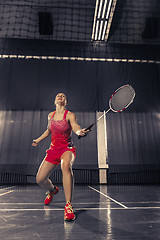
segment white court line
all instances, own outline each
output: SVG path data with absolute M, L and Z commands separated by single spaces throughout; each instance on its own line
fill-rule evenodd
M 40 202 L 42 203 L 25 203 L 27 202 L 23 203 L 18 203 L 14 202 L 16 203 L 12 202 L 13 203 L 7 202 L 9 203 L 0 202 L 0 205 L 43 205 L 44 207 L 44 203 Z M 76 204 L 81 205 L 96 205 L 94 204 L 99 205 L 99 203 L 97 202 L 92 202 L 94 203 L 89 202 L 81 203 L 76 203 L 75 201 L 74 205 L 78 205 Z M 65 203 L 60 203 L 56 202 L 56 204 L 54 201 L 53 205 L 64 205 L 67 203 L 63 202 Z M 103 203 L 106 204 L 106 202 Z
M 160 209 L 160 207 L 129 207 L 123 208 L 119 207 L 115 208 L 110 207 L 106 208 L 75 208 L 75 210 L 111 210 L 109 209 L 116 210 L 134 210 L 149 209 Z
M 160 207 L 132 207 L 124 208 L 119 207 L 115 208 L 76 208 L 74 209 L 76 213 L 76 211 L 92 210 L 141 210 L 156 209 L 160 209 Z M 4 212 L 5 210 L 5 212 L 10 211 L 14 212 L 19 211 L 64 211 L 64 209 L 51 209 L 47 208 L 49 209 L 0 209 L 0 212 Z
M 40 202 L 41 203 L 29 203 L 31 202 L 27 203 L 26 202 L 24 203 L 25 202 L 20 203 L 14 202 L 16 203 L 12 202 L 12 203 L 9 202 L 5 203 L 7 202 L 3 203 L 5 202 L 0 202 L 0 205 L 43 205 L 44 207 L 44 203 Z M 153 203 L 153 204 L 157 203 L 155 204 L 160 204 L 160 201 L 148 201 L 144 202 L 124 202 L 129 204 L 133 203 L 131 204 L 149 204 Z M 76 204 L 81 205 L 99 205 L 99 202 L 82 202 L 84 203 L 78 202 L 74 202 L 74 205 L 78 205 Z M 64 203 L 58 202 L 54 202 L 53 205 L 65 205 L 65 201 Z M 101 202 L 101 204 L 108 204 L 105 202 Z M 122 201 L 121 203 L 123 203 Z
M 104 196 L 112 201 L 116 203 L 124 208 L 129 208 L 123 204 L 122 204 L 114 199 L 110 197 L 96 189 L 90 186 L 88 186 L 89 188 L 95 191 Z
M 3 193 L 0 194 L 0 196 L 2 196 L 6 194 L 8 194 L 14 191 L 15 190 L 10 190 L 10 191 Z
M 1 188 L 0 189 L 1 190 L 6 190 L 11 188 L 15 188 L 17 186 L 11 186 L 13 187 Z
M 15 202 L 14 204 L 14 202 L 10 203 L 11 202 L 3 203 L 5 202 L 0 202 L 0 205 L 43 205 L 44 207 L 44 203 L 40 202 L 41 203 L 26 203 L 28 202 L 23 203 L 19 203 Z M 77 205 L 99 205 L 99 202 L 85 202 L 81 203 L 77 202 L 72 203 L 75 205 L 79 204 Z M 54 202 L 53 205 L 65 205 L 65 201 L 64 203 Z M 106 204 L 106 202 L 101 202 L 101 204 Z
M 44 203 L 40 202 L 42 203 L 17 203 L 11 202 L 13 203 L 8 203 L 0 202 L 0 205 L 43 205 L 44 207 Z M 63 204 L 65 204 L 64 202 Z M 58 204 L 58 203 L 57 202 L 57 204 Z
M 126 203 L 130 203 L 128 204 L 132 203 L 136 204 L 134 203 L 139 204 L 147 204 L 156 203 L 160 203 L 160 201 L 149 201 L 143 202 L 145 201 L 142 202 L 138 201 L 140 202 L 133 201 L 135 202 L 124 202 Z M 122 201 L 121 203 L 123 203 Z

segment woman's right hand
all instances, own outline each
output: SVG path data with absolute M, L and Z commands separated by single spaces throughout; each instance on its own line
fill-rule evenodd
M 33 140 L 32 145 L 32 146 L 36 147 L 38 144 L 36 140 Z

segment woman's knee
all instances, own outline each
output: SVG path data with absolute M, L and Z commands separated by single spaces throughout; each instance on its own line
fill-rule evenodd
M 46 181 L 46 179 L 45 179 L 40 176 L 38 175 L 40 174 L 37 174 L 36 179 L 36 183 L 39 185 L 43 185 Z
M 72 165 L 74 161 L 74 154 L 71 152 L 65 152 L 63 156 L 62 154 L 61 166 L 62 172 L 68 172 L 72 171 Z
M 47 162 L 44 160 L 41 165 L 38 171 L 36 176 L 36 180 L 37 184 L 42 185 L 43 185 L 47 182 L 48 182 L 49 177 L 52 171 L 57 166 L 52 164 L 48 162 Z
M 36 178 L 36 182 L 39 186 L 41 184 L 41 180 L 37 174 Z
M 62 172 L 70 172 L 71 169 L 70 162 L 66 162 L 62 160 L 61 164 L 61 168 Z

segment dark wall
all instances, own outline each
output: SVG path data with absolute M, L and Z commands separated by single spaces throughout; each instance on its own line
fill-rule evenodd
M 110 173 L 132 172 L 143 171 L 160 170 L 160 161 L 159 163 L 160 155 L 159 143 L 160 141 L 160 130 L 159 126 L 160 120 L 160 114 L 156 112 L 138 112 L 140 113 L 132 112 L 134 113 L 126 112 L 120 113 L 112 113 L 108 114 L 106 119 L 107 125 L 107 131 L 108 153 L 109 158 L 108 160 L 110 168 Z
M 52 109 L 55 95 L 59 92 L 65 92 L 69 99 L 69 108 L 75 111 L 94 111 L 98 108 L 97 103 L 97 88 L 96 67 L 95 63 L 91 64 L 87 62 L 58 61 L 51 61 L 47 60 L 43 61 L 35 60 L 0 60 L 0 70 L 1 74 L 0 89 L 0 109 L 18 109 L 16 110 L 28 109 L 32 110 L 39 109 Z
M 160 65 L 150 63 L 125 63 L 103 62 L 47 60 L 40 60 L 4 59 L 0 59 L 0 85 L 1 133 L 0 155 L 1 163 L 1 171 L 7 171 L 8 168 L 12 171 L 35 173 L 35 169 L 40 163 L 49 144 L 49 138 L 36 149 L 31 148 L 31 140 L 38 136 L 45 130 L 47 123 L 47 116 L 49 111 L 53 110 L 53 98 L 57 92 L 64 92 L 68 95 L 69 101 L 68 109 L 77 113 L 78 120 L 83 127 L 87 126 L 95 121 L 95 112 L 104 110 L 108 108 L 108 100 L 113 91 L 122 85 L 128 83 L 132 85 L 136 91 L 136 97 L 134 103 L 124 112 L 132 115 L 122 115 L 108 114 L 109 121 L 107 124 L 108 133 L 110 137 L 109 148 L 109 154 L 110 166 L 127 165 L 132 167 L 132 165 L 149 165 L 152 161 L 152 165 L 156 165 L 159 158 L 159 150 L 157 142 L 159 139 L 159 133 L 154 137 L 154 132 L 159 124 L 152 114 L 147 114 L 154 112 L 155 116 L 159 116 L 160 104 L 160 97 L 159 93 L 160 87 Z M 79 140 L 74 135 L 74 140 L 77 147 L 78 156 L 74 166 L 78 168 L 97 168 L 97 157 L 96 126 L 87 138 Z M 123 143 L 121 137 L 113 138 L 114 134 L 118 134 L 122 132 L 129 135 Z M 152 145 L 148 141 L 150 137 L 148 129 L 152 132 Z M 133 138 L 134 131 L 139 131 L 140 133 L 137 138 Z M 125 121 L 129 121 L 133 128 L 126 128 L 127 122 Z M 117 146 L 121 146 L 121 154 L 119 155 L 118 148 L 115 147 L 115 141 Z M 138 146 L 135 153 L 135 142 Z M 125 154 L 125 161 L 123 157 L 123 151 Z M 137 121 L 132 120 L 139 117 Z M 125 123 L 125 128 L 121 128 Z M 130 152 L 125 151 L 130 148 Z M 119 160 L 114 156 L 119 156 Z M 125 116 L 119 118 L 117 116 Z M 144 113 L 141 115 L 137 114 Z
M 26 109 L 33 110 L 40 109 L 47 110 L 53 108 L 53 99 L 57 92 L 65 92 L 69 98 L 69 108 L 73 111 L 102 111 L 107 108 L 110 95 L 120 86 L 127 83 L 131 84 L 135 89 L 136 93 L 136 97 L 135 101 L 128 110 L 131 111 L 159 111 L 160 107 L 160 97 L 159 93 L 160 85 L 160 64 L 130 63 L 97 62 L 82 61 L 40 60 L 0 59 L 0 71 L 1 75 L 0 84 L 0 109 L 3 110 L 12 109 L 21 110 Z

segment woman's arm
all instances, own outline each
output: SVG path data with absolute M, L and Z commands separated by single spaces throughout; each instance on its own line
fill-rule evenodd
M 38 138 L 33 140 L 32 146 L 37 146 L 39 142 L 46 138 L 50 135 L 50 130 L 48 129 Z
M 90 130 L 86 130 L 85 127 L 83 130 L 80 126 L 80 124 L 79 126 L 76 119 L 76 115 L 75 114 L 70 112 L 68 115 L 68 118 L 70 122 L 72 129 L 76 135 L 77 133 L 78 137 L 79 135 L 82 136 L 86 135 L 87 132 L 90 132 Z
M 51 132 L 49 128 L 49 124 L 47 128 L 47 129 L 41 136 L 36 139 L 33 140 L 32 146 L 37 146 L 39 142 L 43 140 L 49 136 Z M 51 112 L 48 116 L 48 120 L 50 120 L 51 114 L 52 114 Z

